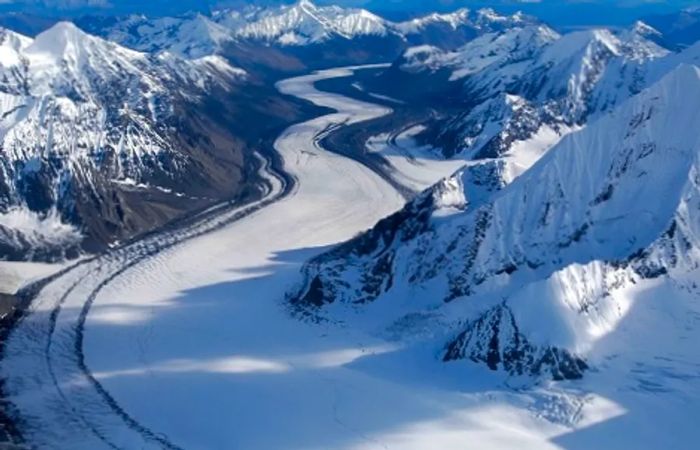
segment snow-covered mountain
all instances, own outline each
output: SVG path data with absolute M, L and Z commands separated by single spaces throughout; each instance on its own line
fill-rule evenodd
M 407 41 L 439 40 L 449 42 L 447 33 L 462 32 L 462 39 L 474 38 L 477 34 L 498 29 L 503 29 L 535 20 L 518 13 L 512 16 L 502 16 L 490 9 L 483 9 L 476 11 L 462 9 L 446 14 L 432 14 L 403 22 L 392 22 L 363 9 L 343 8 L 336 6 L 317 6 L 308 0 L 301 0 L 295 4 L 278 8 L 256 9 L 245 11 L 221 11 L 214 14 L 213 19 L 220 24 L 232 30 L 233 34 L 240 38 L 255 39 L 283 45 L 302 45 L 327 41 L 336 38 L 351 39 L 366 36 L 396 36 Z M 452 43 L 460 40 L 453 38 Z
M 700 68 L 682 64 L 649 88 L 601 116 L 581 130 L 566 137 L 529 170 L 508 185 L 498 182 L 505 163 L 501 159 L 467 167 L 410 202 L 402 211 L 378 223 L 374 228 L 306 265 L 306 283 L 292 295 L 292 303 L 300 314 L 347 322 L 369 320 L 381 329 L 401 330 L 405 338 L 428 331 L 442 349 L 439 356 L 446 361 L 469 360 L 515 375 L 546 375 L 556 379 L 581 377 L 588 367 L 609 364 L 618 349 L 605 338 L 617 332 L 641 349 L 663 336 L 667 345 L 684 331 L 672 321 L 657 320 L 662 328 L 649 335 L 645 322 L 621 324 L 634 308 L 654 308 L 645 302 L 665 302 L 672 311 L 688 310 L 698 291 L 694 283 L 700 263 L 699 182 L 700 141 L 695 130 L 700 129 Z M 650 300 L 645 292 L 656 292 Z
M 255 9 L 242 12 L 238 11 L 220 11 L 213 16 L 214 20 L 232 31 L 233 35 L 239 38 L 261 40 L 286 45 L 301 45 L 321 42 L 336 37 L 350 39 L 360 36 L 385 36 L 389 31 L 389 24 L 383 19 L 363 9 L 347 9 L 336 6 L 317 6 L 308 0 L 301 0 L 295 4 L 268 9 Z
M 340 45 L 358 41 L 372 53 L 372 46 L 377 54 L 383 46 L 391 48 L 393 58 L 407 45 L 431 44 L 446 48 L 454 48 L 486 32 L 499 30 L 534 22 L 535 19 L 518 14 L 511 16 L 502 16 L 489 9 L 474 11 L 462 9 L 450 14 L 433 14 L 403 22 L 392 22 L 363 9 L 334 6 L 318 6 L 307 0 L 301 0 L 294 4 L 268 7 L 250 6 L 239 9 L 218 10 L 208 17 L 198 14 L 179 17 L 151 18 L 140 16 L 102 20 L 90 17 L 79 22 L 92 32 L 131 48 L 147 52 L 166 51 L 190 58 L 216 54 L 225 54 L 235 51 L 236 45 L 248 45 L 252 43 L 280 47 L 294 53 L 307 47 Z M 361 52 L 356 47 L 353 52 Z
M 230 30 L 218 24 L 206 16 L 199 14 L 194 14 L 181 17 L 172 17 L 150 18 L 140 15 L 134 15 L 121 18 L 109 18 L 103 19 L 88 17 L 80 20 L 79 24 L 89 31 L 101 35 L 106 39 L 136 50 L 153 53 L 164 51 L 188 58 L 197 58 L 221 53 L 226 45 L 234 41 L 234 37 Z
M 561 35 L 544 25 L 519 26 L 480 36 L 455 51 L 445 51 L 428 45 L 409 48 L 385 76 L 384 84 L 392 86 L 392 79 L 416 78 L 418 82 L 460 86 L 462 101 L 461 112 L 433 125 L 430 136 L 436 136 L 445 156 L 451 157 L 458 153 L 467 158 L 495 157 L 509 152 L 515 143 L 549 135 L 562 135 L 593 117 L 614 107 L 649 84 L 654 61 L 667 57 L 671 53 L 648 38 L 656 32 L 641 22 L 617 35 L 605 29 L 575 32 Z
M 5 257 L 15 257 L 12 247 L 24 255 L 28 243 L 66 244 L 51 233 L 70 223 L 75 229 L 70 233 L 59 232 L 60 236 L 76 237 L 73 246 L 85 238 L 94 246 L 124 238 L 157 225 L 194 205 L 206 203 L 204 198 L 236 194 L 246 160 L 240 151 L 241 144 L 212 119 L 212 112 L 206 110 L 204 98 L 217 92 L 225 94 L 246 79 L 244 73 L 215 56 L 186 61 L 165 53 L 154 56 L 134 51 L 85 33 L 71 23 L 61 22 L 32 39 L 4 30 L 0 31 L 0 102 L 3 114 L 0 120 L 0 139 L 3 155 L 0 161 L 0 234 L 9 248 L 3 248 Z M 21 216 L 25 225 L 49 220 L 57 226 L 9 227 Z M 221 135 L 220 143 L 212 137 Z M 183 205 L 186 198 L 192 205 Z

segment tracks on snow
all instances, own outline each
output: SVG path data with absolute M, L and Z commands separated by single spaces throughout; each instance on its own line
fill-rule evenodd
M 0 374 L 6 377 L 13 368 L 5 361 L 10 357 L 39 373 L 31 380 L 35 385 L 23 386 L 25 380 L 16 380 L 24 391 L 37 392 L 43 403 L 57 409 L 52 414 L 68 427 L 61 434 L 79 436 L 90 434 L 91 438 L 85 438 L 87 448 L 94 448 L 89 442 L 116 449 L 125 448 L 164 448 L 173 450 L 181 448 L 166 437 L 148 428 L 129 415 L 91 372 L 86 362 L 84 351 L 86 320 L 99 293 L 126 271 L 149 260 L 156 261 L 168 250 L 184 242 L 218 230 L 294 193 L 298 183 L 292 176 L 277 168 L 279 162 L 261 158 L 260 175 L 265 182 L 260 200 L 241 207 L 229 201 L 183 219 L 163 232 L 153 234 L 100 255 L 80 262 L 49 279 L 29 288 L 25 294 L 26 313 L 14 323 L 15 334 L 23 334 L 13 337 L 13 355 L 0 353 Z M 39 439 L 38 446 L 50 447 L 52 440 L 62 436 L 43 436 L 44 430 L 31 430 L 32 438 Z M 315 136 L 313 146 L 319 146 L 322 139 L 336 129 L 322 130 Z M 110 435 L 108 431 L 113 427 L 122 431 L 116 436 Z M 20 418 L 26 415 L 24 410 L 12 415 Z
M 46 328 L 30 326 L 31 338 L 38 339 L 37 333 L 44 334 L 40 338 L 45 340 L 42 356 L 51 384 L 66 420 L 89 432 L 98 440 L 110 448 L 118 449 L 123 447 L 109 438 L 103 430 L 101 420 L 107 412 L 112 414 L 150 446 L 172 450 L 181 449 L 163 436 L 145 427 L 128 414 L 93 375 L 86 364 L 84 352 L 84 327 L 91 308 L 100 292 L 117 277 L 138 264 L 155 257 L 181 243 L 215 231 L 254 213 L 289 194 L 293 189 L 296 181 L 287 174 L 275 170 L 270 159 L 263 159 L 261 169 L 265 187 L 261 200 L 241 207 L 229 202 L 211 208 L 182 221 L 170 230 L 149 236 L 140 241 L 112 250 L 107 253 L 78 263 L 38 286 L 31 287 L 25 294 L 25 302 L 40 300 L 47 285 L 67 278 L 71 283 L 51 308 Z M 71 334 L 72 350 L 68 353 L 65 348 L 58 348 L 54 338 L 57 331 L 57 321 L 69 298 L 74 295 L 84 296 L 85 301 L 79 312 L 75 326 L 59 331 Z M 66 392 L 58 372 L 67 366 L 71 366 L 72 375 L 81 378 L 72 382 L 88 386 L 95 395 L 80 394 L 77 400 Z M 31 313 L 19 318 L 17 322 L 28 319 Z

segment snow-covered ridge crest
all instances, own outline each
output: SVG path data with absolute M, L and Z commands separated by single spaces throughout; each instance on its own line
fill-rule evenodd
M 21 62 L 20 52 L 25 48 L 30 45 L 32 41 L 30 38 L 8 29 L 0 28 L 0 63 L 4 67 L 17 67 Z
M 631 291 L 635 283 L 661 276 L 680 277 L 700 266 L 700 228 L 698 224 L 700 137 L 691 131 L 700 128 L 700 112 L 695 106 L 700 100 L 700 68 L 683 64 L 652 86 L 578 132 L 568 135 L 526 173 L 507 186 L 492 189 L 472 204 L 474 167 L 460 174 L 461 181 L 440 184 L 435 192 L 446 192 L 447 205 L 423 195 L 398 214 L 379 223 L 376 228 L 309 264 L 306 283 L 292 301 L 298 306 L 328 307 L 324 315 L 337 313 L 343 305 L 368 305 L 368 312 L 380 307 L 389 322 L 406 314 L 440 310 L 459 332 L 446 348 L 445 360 L 469 359 L 517 374 L 551 373 L 555 378 L 577 378 L 587 366 L 589 353 L 605 335 L 613 331 L 636 300 Z M 467 207 L 453 208 L 454 188 L 462 183 Z M 495 354 L 488 350 L 492 338 L 500 342 Z M 446 205 L 452 211 L 447 216 L 441 212 Z
M 411 48 L 406 51 L 401 66 L 410 71 L 447 69 L 452 71 L 452 80 L 465 79 L 469 83 L 483 88 L 501 78 L 505 87 L 515 83 L 540 83 L 537 93 L 542 97 L 554 98 L 554 93 L 566 90 L 574 97 L 581 97 L 583 90 L 592 88 L 606 72 L 608 63 L 619 60 L 618 66 L 625 64 L 640 64 L 650 60 L 662 58 L 670 53 L 634 30 L 616 35 L 605 29 L 587 30 L 560 35 L 544 25 L 529 25 L 486 34 L 477 38 L 455 51 L 446 52 L 424 47 Z M 546 75 L 544 82 L 528 78 Z M 525 78 L 524 82 L 517 82 L 521 78 Z
M 197 66 L 193 65 L 184 73 L 166 73 L 157 66 L 158 59 L 150 55 L 123 47 L 113 42 L 88 34 L 70 22 L 59 22 L 51 28 L 41 33 L 33 40 L 23 38 L 20 46 L 13 44 L 11 48 L 18 52 L 18 58 L 24 62 L 23 74 L 11 73 L 8 78 L 15 78 L 17 92 L 21 89 L 20 84 L 25 84 L 29 88 L 28 94 L 36 97 L 47 95 L 88 98 L 97 95 L 97 91 L 106 82 L 112 79 L 130 79 L 141 78 L 147 90 L 152 92 L 163 91 L 163 81 L 157 78 L 172 80 L 179 76 L 192 81 L 197 78 L 209 78 L 213 80 L 212 74 L 201 68 L 195 74 Z M 241 74 L 239 69 L 227 68 L 220 73 Z M 177 59 L 173 56 L 161 56 L 160 60 Z M 178 64 L 184 68 L 188 63 L 183 61 Z
M 35 96 L 52 95 L 68 96 L 71 89 L 75 89 L 80 96 L 90 96 L 93 88 L 86 72 L 90 71 L 102 79 L 120 75 L 120 71 L 133 73 L 139 71 L 137 65 L 146 59 L 145 55 L 94 36 L 89 35 L 70 22 L 59 22 L 51 28 L 39 34 L 30 45 L 25 48 L 23 53 L 28 62 L 28 73 L 30 80 L 30 94 Z
M 41 126 L 53 112 L 71 115 L 64 120 L 73 122 L 79 119 L 74 116 L 89 110 L 95 111 L 92 121 L 107 120 L 107 115 L 124 114 L 137 121 L 154 121 L 167 114 L 167 103 L 174 101 L 176 95 L 204 94 L 208 86 L 217 85 L 224 87 L 234 79 L 246 75 L 243 71 L 229 66 L 224 60 L 214 56 L 192 61 L 185 61 L 167 53 L 155 56 L 131 50 L 84 32 L 70 22 L 59 22 L 53 27 L 40 34 L 32 41 L 25 38 L 21 47 L 16 50 L 21 67 L 7 67 L 2 71 L 6 81 L 1 93 L 6 103 L 17 105 L 17 110 L 10 108 L 9 112 L 25 110 L 21 114 L 15 113 L 5 117 L 17 119 L 15 123 L 5 120 L 0 133 L 5 139 L 5 152 L 28 161 L 25 153 L 12 151 L 15 146 L 9 139 L 20 132 L 20 128 L 34 116 Z M 179 93 L 171 92 L 173 86 L 189 84 L 192 89 L 182 89 Z M 59 136 L 53 135 L 53 144 L 59 145 Z M 153 128 L 143 123 L 137 126 L 142 129 Z M 149 145 L 138 145 L 144 150 Z
M 294 4 L 281 6 L 277 8 L 251 8 L 242 11 L 232 10 L 214 12 L 213 18 L 216 22 L 228 28 L 235 38 L 262 40 L 294 45 L 321 42 L 334 36 L 338 36 L 348 39 L 358 36 L 371 35 L 386 35 L 388 22 L 364 9 L 346 9 L 335 6 L 317 6 L 307 0 L 301 0 Z
M 409 34 L 412 33 L 418 33 L 428 25 L 444 23 L 455 29 L 469 21 L 470 10 L 466 8 L 462 8 L 454 12 L 441 14 L 439 13 L 433 13 L 426 16 L 420 17 L 402 22 L 400 22 L 395 25 L 396 29 L 403 33 Z

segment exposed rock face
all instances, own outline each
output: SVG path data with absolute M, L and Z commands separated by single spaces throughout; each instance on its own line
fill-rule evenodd
M 302 304 L 309 303 L 318 306 L 339 301 L 361 304 L 373 301 L 392 287 L 394 260 L 404 244 L 418 242 L 422 253 L 427 253 L 438 232 L 433 219 L 435 214 L 459 212 L 469 208 L 476 208 L 493 194 L 503 187 L 501 172 L 506 168 L 502 160 L 486 164 L 470 166 L 431 188 L 410 202 L 400 211 L 378 223 L 374 228 L 332 251 L 313 260 L 308 264 L 306 272 L 310 279 L 308 290 L 294 300 Z M 436 276 L 446 259 L 441 257 L 436 266 L 416 267 L 410 278 L 414 282 Z M 361 283 L 351 284 L 345 280 L 347 270 L 360 270 L 352 277 L 360 277 Z
M 443 358 L 445 362 L 467 359 L 477 363 L 484 363 L 492 370 L 503 370 L 515 376 L 530 375 L 534 376 L 549 375 L 553 380 L 574 379 L 581 378 L 588 367 L 585 361 L 564 350 L 550 346 L 538 347 L 532 345 L 519 329 L 515 318 L 507 305 L 498 305 L 467 325 L 464 331 L 448 344 Z

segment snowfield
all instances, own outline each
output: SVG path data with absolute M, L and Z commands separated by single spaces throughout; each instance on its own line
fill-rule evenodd
M 262 167 L 270 188 L 261 204 L 222 212 L 183 231 L 165 234 L 84 263 L 47 286 L 33 303 L 32 312 L 12 334 L 0 364 L 6 390 L 29 440 L 39 448 L 99 449 L 106 448 L 261 449 L 354 449 L 585 448 L 605 437 L 608 445 L 679 448 L 690 439 L 691 422 L 698 417 L 697 394 L 669 397 L 654 389 L 659 376 L 697 377 L 698 368 L 658 360 L 654 367 L 624 383 L 630 374 L 616 371 L 594 373 L 583 381 L 536 385 L 468 363 L 446 364 L 439 360 L 440 349 L 428 341 L 400 339 L 374 329 L 370 320 L 362 328 L 334 322 L 311 323 L 290 315 L 284 296 L 299 279 L 301 264 L 337 243 L 349 239 L 403 206 L 403 198 L 390 184 L 359 163 L 323 150 L 318 142 L 331 129 L 390 113 L 386 108 L 315 90 L 315 81 L 350 75 L 355 68 L 325 71 L 279 82 L 278 90 L 338 111 L 288 128 L 274 144 L 295 184 L 285 196 L 286 183 Z M 445 164 L 405 175 L 416 188 L 429 186 L 455 168 Z M 683 287 L 658 285 L 635 286 L 652 296 Z M 642 301 L 634 313 L 650 318 L 655 305 Z M 643 321 L 621 337 L 633 339 Z M 697 328 L 700 315 L 683 319 Z M 668 430 L 668 435 L 651 429 L 651 422 Z M 405 326 L 419 331 L 421 318 Z M 391 160 L 399 172 L 408 165 Z M 398 142 L 406 145 L 410 132 Z M 679 318 L 667 317 L 667 326 Z

